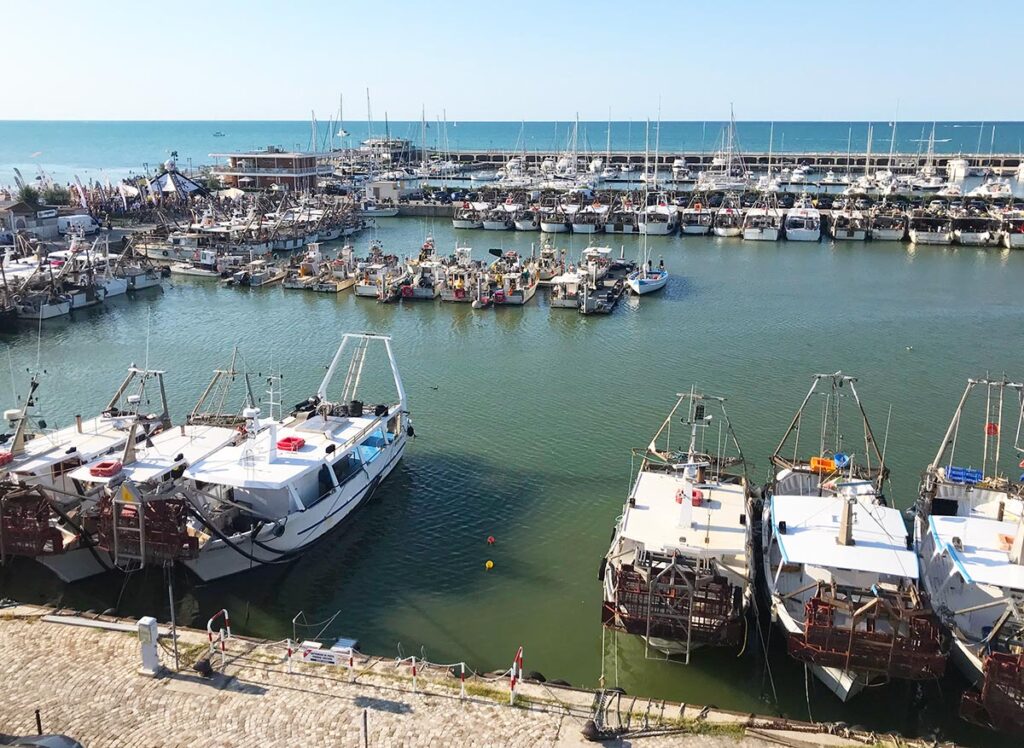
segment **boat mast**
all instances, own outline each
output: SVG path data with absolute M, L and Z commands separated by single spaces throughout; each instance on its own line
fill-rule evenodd
M 892 126 L 889 157 L 888 162 L 888 170 L 892 173 L 894 152 L 895 147 L 899 105 L 899 101 L 897 99 L 896 110 Z

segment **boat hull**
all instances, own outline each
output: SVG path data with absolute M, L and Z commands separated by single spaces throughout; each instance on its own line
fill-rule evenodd
M 205 582 L 245 571 L 264 563 L 280 561 L 282 554 L 293 555 L 301 552 L 337 527 L 359 507 L 370 499 L 378 486 L 392 471 L 402 457 L 406 443 L 406 437 L 402 435 L 369 465 L 367 470 L 302 512 L 293 512 L 283 524 L 283 530 L 278 537 L 274 537 L 275 526 L 265 526 L 256 539 L 258 546 L 248 532 L 230 536 L 231 542 L 241 553 L 220 539 L 211 540 L 200 551 L 197 558 L 183 561 L 184 565 Z
M 731 238 L 741 236 L 743 230 L 739 227 L 714 227 L 713 230 L 714 235 L 723 238 Z
M 588 223 L 572 223 L 572 232 L 582 234 L 594 234 L 598 232 L 599 228 L 598 224 Z
M 563 222 L 553 222 L 541 221 L 540 226 L 541 231 L 547 233 L 569 233 L 569 225 Z
M 514 223 L 515 230 L 520 231 L 536 231 L 540 228 L 538 224 L 531 219 L 522 219 L 520 220 L 515 220 Z
M 464 219 L 453 219 L 452 223 L 454 229 L 478 229 L 483 227 L 483 221 Z
M 928 232 L 911 229 L 909 235 L 911 243 L 917 245 L 951 245 L 953 241 L 953 234 L 950 232 Z
M 821 237 L 820 229 L 787 229 L 785 238 L 789 241 L 810 242 L 819 242 Z
M 992 232 L 972 232 L 954 231 L 954 237 L 957 243 L 967 246 L 997 246 L 1000 242 L 1000 237 Z
M 743 239 L 750 241 L 777 241 L 779 237 L 779 229 L 774 227 L 767 227 L 765 228 L 747 228 L 743 230 Z
M 905 229 L 901 228 L 897 229 L 879 229 L 873 228 L 870 233 L 872 240 L 879 241 L 902 241 L 905 235 Z
M 484 220 L 482 226 L 484 230 L 493 231 L 506 231 L 512 228 L 507 221 L 488 221 Z

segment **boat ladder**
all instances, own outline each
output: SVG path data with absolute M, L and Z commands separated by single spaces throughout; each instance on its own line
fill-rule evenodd
M 144 566 L 145 552 L 145 505 L 129 490 L 123 489 L 116 492 L 112 499 L 112 555 L 114 564 L 120 567 L 134 561 L 139 567 Z

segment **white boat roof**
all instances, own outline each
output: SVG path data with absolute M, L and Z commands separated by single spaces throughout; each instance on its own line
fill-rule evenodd
M 573 284 L 581 282 L 581 281 L 584 276 L 577 272 L 569 272 L 554 277 L 548 282 L 552 284 Z
M 290 452 L 277 449 L 273 462 L 268 460 L 271 447 L 272 429 L 265 427 L 251 440 L 243 440 L 240 444 L 221 448 L 187 468 L 185 477 L 206 483 L 254 489 L 280 489 L 293 482 L 304 474 L 321 466 L 324 462 L 326 446 L 334 445 L 336 451 L 332 458 L 336 459 L 348 448 L 355 445 L 355 439 L 370 431 L 369 427 L 381 420 L 374 417 L 329 417 L 325 420 L 318 414 L 297 425 L 278 424 L 274 438 L 277 442 L 287 437 L 299 437 L 306 442 L 298 451 Z
M 143 482 L 158 478 L 178 466 L 191 464 L 228 445 L 239 435 L 236 429 L 203 425 L 199 426 L 186 426 L 184 435 L 179 428 L 167 429 L 151 437 L 149 447 L 143 441 L 137 445 L 136 460 L 124 467 L 117 476 L 105 477 L 91 475 L 90 469 L 103 460 L 93 460 L 68 474 L 73 479 L 88 483 L 106 484 L 115 478 L 126 478 L 135 482 Z M 104 460 L 114 459 L 114 455 L 105 455 Z
M 128 436 L 131 419 L 98 416 L 83 421 L 81 433 L 75 424 L 52 432 L 38 435 L 25 442 L 24 452 L 16 456 L 13 462 L 9 464 L 8 470 L 13 474 L 41 475 L 40 471 L 49 471 L 52 466 L 70 458 L 69 449 L 74 448 L 78 458 L 84 462 L 90 461 L 122 446 Z
M 693 484 L 680 472 L 657 472 L 644 470 L 639 474 L 631 495 L 636 505 L 627 508 L 622 521 L 621 535 L 643 544 L 646 550 L 669 553 L 679 549 L 689 555 L 719 556 L 744 554 L 746 545 L 746 528 L 740 524 L 740 516 L 746 512 L 746 503 L 743 486 L 731 484 Z M 703 505 L 699 507 L 692 506 L 692 492 L 695 488 L 703 493 Z M 676 496 L 680 490 L 685 500 L 677 503 Z
M 1009 543 L 1021 527 L 1017 521 L 1000 521 L 993 518 L 931 515 L 929 519 L 929 528 L 937 545 L 945 549 L 966 582 L 990 585 L 1024 591 L 1024 566 L 1010 563 L 1008 555 Z M 954 536 L 961 540 L 961 550 L 956 550 L 953 544 Z
M 838 544 L 841 511 L 846 497 L 795 496 L 777 495 L 771 499 L 771 515 L 774 533 L 778 540 L 784 562 L 884 574 L 913 579 L 918 578 L 918 564 L 915 552 L 906 548 L 907 527 L 899 510 L 859 500 L 854 510 L 853 535 L 854 545 L 846 546 Z M 780 522 L 786 522 L 786 534 L 781 534 L 778 530 Z

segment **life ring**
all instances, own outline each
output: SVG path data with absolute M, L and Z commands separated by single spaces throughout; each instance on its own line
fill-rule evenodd
M 460 300 L 465 298 L 465 290 L 461 288 L 457 288 L 454 293 L 455 298 Z
M 694 208 L 696 211 L 700 211 L 702 208 L 702 204 L 698 202 L 694 204 Z
M 162 252 L 162 256 L 165 257 L 169 256 L 168 255 L 168 251 L 167 250 L 163 250 Z
M 505 292 L 500 290 L 495 292 L 493 298 L 494 302 L 500 304 L 505 301 Z
M 401 295 L 404 297 L 412 297 L 414 293 L 413 287 L 409 285 L 402 285 Z

